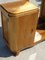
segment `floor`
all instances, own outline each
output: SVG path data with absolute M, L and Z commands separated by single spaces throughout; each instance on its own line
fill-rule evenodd
M 18 56 L 13 56 L 13 55 L 7 47 L 5 42 L 3 38 L 2 31 L 1 19 L 1 15 L 0 18 L 0 60 L 45 60 L 45 41 L 42 42 L 38 44 L 31 48 L 21 51 Z M 40 36 L 41 37 L 39 34 L 38 37 Z M 1 0 L 1 1 L 2 1 L 3 0 Z M 6 0 L 4 0 L 4 1 L 5 1 Z
M 42 42 L 36 45 L 31 48 L 21 51 L 18 56 L 13 56 L 13 55 L 7 47 L 5 42 L 2 36 L 2 28 L 0 26 L 0 60 L 45 60 L 45 41 Z

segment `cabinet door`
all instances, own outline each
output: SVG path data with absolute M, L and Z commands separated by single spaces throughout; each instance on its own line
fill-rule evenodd
M 35 32 L 36 28 L 36 25 L 37 21 L 36 23 L 37 19 L 37 14 L 35 13 L 31 15 L 26 15 L 18 18 L 17 21 L 17 45 L 19 49 L 23 49 L 29 47 L 31 47 L 33 45 L 34 41 Z

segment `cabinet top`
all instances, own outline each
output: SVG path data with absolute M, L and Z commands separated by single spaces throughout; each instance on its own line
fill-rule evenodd
M 5 9 L 8 13 L 15 14 L 17 14 L 25 12 L 32 11 L 38 9 L 38 7 L 37 7 L 31 3 L 27 2 L 24 4 L 21 3 L 21 1 L 19 2 L 15 2 L 2 4 L 1 5 L 0 4 L 1 8 Z

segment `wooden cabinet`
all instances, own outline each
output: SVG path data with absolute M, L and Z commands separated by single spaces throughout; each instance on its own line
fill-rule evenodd
M 31 3 L 27 2 L 24 4 L 19 3 L 21 2 L 14 3 L 16 2 L 11 2 L 13 3 L 9 3 L 1 4 L 0 6 L 2 19 L 2 23 L 3 35 L 5 39 L 6 43 L 7 41 L 7 46 L 9 47 L 11 51 L 15 53 L 15 52 L 19 53 L 18 52 L 26 48 L 30 47 L 34 45 L 34 38 L 37 24 L 38 18 L 38 8 L 34 5 Z

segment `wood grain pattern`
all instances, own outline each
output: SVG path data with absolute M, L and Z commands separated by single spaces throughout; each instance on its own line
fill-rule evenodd
M 26 13 L 25 14 L 29 13 L 27 14 L 32 13 L 33 13 L 38 10 L 38 7 L 37 7 L 31 3 L 27 2 L 24 4 L 23 4 L 20 2 L 12 2 L 12 3 L 0 4 L 0 5 L 3 9 L 9 13 L 9 15 L 10 15 L 14 16 L 12 15 L 16 16 L 15 15 L 23 13 L 24 14 L 23 12 L 25 11 Z M 33 11 L 32 12 L 32 10 L 33 10 Z
M 29 4 L 29 2 L 26 2 L 24 5 L 21 5 L 21 10 L 20 7 L 18 6 L 18 8 L 17 7 L 16 5 L 18 4 L 16 3 L 16 5 L 15 5 L 15 3 L 12 3 L 11 4 L 9 3 L 9 5 L 8 4 L 2 4 L 0 5 L 1 6 L 1 11 L 3 13 L 2 16 L 3 16 L 3 19 L 2 19 L 3 23 L 2 26 L 3 26 L 3 32 L 5 33 L 3 34 L 5 39 L 5 37 L 8 43 L 7 43 L 7 46 L 9 47 L 12 52 L 17 52 L 17 53 L 23 49 L 27 48 L 27 47 L 30 47 L 34 45 L 34 36 L 35 36 L 36 26 L 37 26 L 37 21 L 38 21 L 38 8 L 35 5 L 32 4 Z M 17 11 L 15 11 L 15 13 L 14 12 L 13 8 L 15 8 L 16 7 L 17 8 Z M 24 7 L 23 9 L 25 10 L 22 10 L 22 7 Z M 25 5 L 26 5 L 26 9 L 25 9 Z M 14 16 L 13 14 L 15 14 Z M 31 7 L 29 8 L 29 7 Z M 19 4 L 20 5 L 20 4 Z M 32 6 L 32 7 L 31 6 Z M 19 9 L 18 9 L 19 8 Z M 12 10 L 11 10 L 12 9 Z M 11 13 L 10 13 L 11 12 Z M 11 14 L 12 14 L 12 15 Z M 6 16 L 5 16 L 6 15 Z

